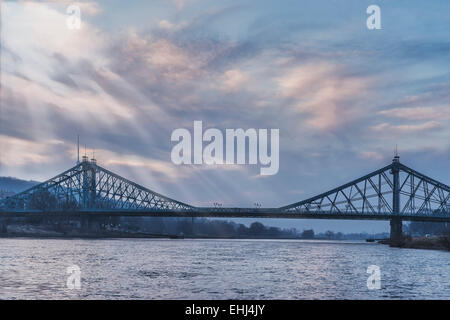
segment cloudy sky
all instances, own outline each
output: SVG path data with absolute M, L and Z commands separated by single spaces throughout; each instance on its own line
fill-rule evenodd
M 366 1 L 362 0 L 334 1 L 253 1 L 172 0 L 132 1 L 107 0 L 94 2 L 25 2 L 1 1 L 0 175 L 43 181 L 76 164 L 77 133 L 90 158 L 94 152 L 100 165 L 163 194 L 194 205 L 252 206 L 256 201 L 267 207 L 282 206 L 330 189 L 390 163 L 396 144 L 403 163 L 445 183 L 450 182 L 450 5 L 450 1 Z M 202 120 L 205 128 L 280 128 L 280 169 L 276 176 L 260 176 L 259 166 L 173 165 L 169 156 L 174 143 L 170 141 L 172 131 L 178 128 L 193 129 L 193 120 Z M 263 221 L 271 225 L 344 231 L 384 231 L 388 224 L 383 222 L 287 221 Z M 367 6 L 377 3 L 381 9 L 381 30 L 367 30 Z M 66 8 L 75 3 L 81 10 L 81 29 L 68 29 Z

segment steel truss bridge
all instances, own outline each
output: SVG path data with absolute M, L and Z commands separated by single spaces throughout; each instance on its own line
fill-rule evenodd
M 277 208 L 197 207 L 167 197 L 124 178 L 98 165 L 95 160 L 89 161 L 86 157 L 74 167 L 40 184 L 0 201 L 0 217 L 16 217 L 47 214 L 70 216 L 136 216 L 171 217 L 220 217 L 251 218 L 289 218 L 375 220 L 389 220 L 391 228 L 391 239 L 400 239 L 402 235 L 402 221 L 423 221 L 450 222 L 450 187 L 410 168 L 401 163 L 396 155 L 391 164 L 341 186 L 305 200 Z

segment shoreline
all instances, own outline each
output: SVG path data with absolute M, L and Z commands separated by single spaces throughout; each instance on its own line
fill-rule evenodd
M 116 231 L 108 232 L 104 232 L 100 234 L 87 232 L 71 232 L 63 233 L 54 231 L 36 230 L 26 232 L 20 231 L 0 233 L 0 239 L 26 238 L 43 239 L 66 239 L 64 240 L 77 239 L 95 240 L 106 239 L 104 240 L 113 239 L 219 239 L 242 240 L 291 240 L 346 241 L 351 239 L 332 239 L 316 238 L 310 239 L 286 237 L 273 238 L 269 237 L 235 237 L 217 236 L 187 235 L 157 234 L 138 232 L 137 233 Z M 366 241 L 369 239 L 357 239 L 360 241 L 386 245 L 397 248 L 420 249 L 450 251 L 450 236 L 436 236 L 432 237 L 421 237 L 417 238 L 405 237 L 402 241 L 393 242 L 389 239 L 372 239 L 375 241 Z
M 314 238 L 313 239 L 307 238 L 277 237 L 252 237 L 248 236 L 244 237 L 211 236 L 197 235 L 182 235 L 160 234 L 116 232 L 100 234 L 84 233 L 76 233 L 64 234 L 53 232 L 38 232 L 34 233 L 30 232 L 13 232 L 11 233 L 0 233 L 0 239 L 5 238 L 25 238 L 48 239 L 128 239 L 126 238 L 133 239 L 209 239 L 252 240 L 313 240 L 320 241 L 360 241 L 364 243 L 365 239 L 336 239 Z
M 391 247 L 399 248 L 416 249 L 437 250 L 446 251 L 450 251 L 450 236 L 435 236 L 433 237 L 415 237 L 417 238 L 406 237 L 399 241 L 394 242 L 388 239 L 377 241 L 377 243 L 388 245 Z
M 50 234 L 39 234 L 19 233 L 1 234 L 0 232 L 0 239 L 5 238 L 26 238 L 49 239 L 128 239 L 126 238 L 135 239 L 233 239 L 237 240 L 241 239 L 258 240 L 258 239 L 265 240 L 329 240 L 327 239 L 313 239 L 291 238 L 281 238 L 253 237 L 222 237 L 218 236 L 214 237 L 197 235 L 197 236 L 162 235 L 152 234 L 107 234 L 103 235 L 81 234 L 60 235 Z

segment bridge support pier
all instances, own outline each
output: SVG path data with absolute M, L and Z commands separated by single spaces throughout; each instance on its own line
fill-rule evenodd
M 101 230 L 101 224 L 99 220 L 100 219 L 93 218 L 93 216 L 90 220 L 89 225 L 89 230 L 95 233 L 99 233 Z
M 83 231 L 88 229 L 89 225 L 89 217 L 85 215 L 81 215 L 80 218 L 80 229 L 83 230 Z
M 0 218 L 0 233 L 2 234 L 7 233 L 7 229 L 8 219 L 6 218 Z
M 390 236 L 391 244 L 397 244 L 401 242 L 403 238 L 402 222 L 401 218 L 397 217 L 395 217 L 390 219 Z
M 97 232 L 101 231 L 101 226 L 102 218 L 96 217 L 94 217 L 90 215 L 81 215 L 80 220 L 81 230 L 88 232 Z

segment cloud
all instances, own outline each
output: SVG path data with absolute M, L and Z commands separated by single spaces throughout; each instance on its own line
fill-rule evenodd
M 42 165 L 54 162 L 59 155 L 53 152 L 55 147 L 61 149 L 64 145 L 63 141 L 53 140 L 46 140 L 38 142 L 18 138 L 4 135 L 0 135 L 0 144 L 1 148 L 0 165 L 19 167 L 29 163 Z
M 378 160 L 383 160 L 385 157 L 386 156 L 382 153 L 373 151 L 364 151 L 360 153 L 360 157 L 364 159 L 373 160 L 380 161 Z
M 307 117 L 306 124 L 312 128 L 322 131 L 332 131 L 348 124 L 356 120 L 367 112 L 367 107 L 361 102 L 368 98 L 370 79 L 366 77 L 349 75 L 344 73 L 339 66 L 326 62 L 315 63 L 297 66 L 280 77 L 277 80 L 280 91 L 282 97 L 293 99 L 294 111 L 303 114 Z
M 450 106 L 444 106 L 442 107 L 412 107 L 396 108 L 385 110 L 380 111 L 379 114 L 408 120 L 450 120 Z
M 83 27 L 79 29 L 69 29 L 67 26 L 67 13 L 57 10 L 65 7 L 61 4 L 26 2 L 17 3 L 11 2 L 7 2 L 2 5 L 2 45 L 3 49 L 12 49 L 21 59 L 22 64 L 39 62 L 42 72 L 48 65 L 53 63 L 53 53 L 57 53 L 69 60 L 76 60 L 87 59 L 93 63 L 100 63 L 99 54 L 104 48 L 106 39 L 100 35 L 98 30 L 86 21 L 82 22 Z M 48 56 L 41 55 L 43 52 L 51 54 Z M 102 62 L 107 62 L 103 58 Z M 36 61 L 37 57 L 41 59 Z M 26 65 L 18 65 L 18 67 Z
M 181 22 L 177 24 L 171 22 L 165 19 L 164 19 L 160 21 L 159 22 L 158 24 L 159 28 L 160 28 L 167 31 L 172 32 L 178 31 L 184 28 L 188 24 L 185 22 Z
M 230 69 L 225 72 L 222 78 L 223 89 L 227 91 L 235 91 L 241 89 L 248 80 L 248 78 L 241 70 L 235 69 Z
M 205 66 L 207 65 L 210 53 L 202 52 L 193 52 L 167 38 L 158 37 L 143 36 L 132 30 L 122 34 L 121 38 L 111 44 L 114 61 L 110 66 L 113 71 L 132 84 L 150 98 L 155 99 L 169 97 L 174 94 L 183 94 L 174 89 L 191 88 L 195 86 L 194 82 L 203 79 L 207 77 Z
M 423 123 L 417 124 L 394 125 L 387 123 L 383 123 L 373 126 L 371 129 L 376 132 L 380 132 L 384 134 L 388 134 L 393 132 L 396 133 L 404 133 L 402 134 L 421 132 L 432 131 L 443 128 L 439 122 L 433 121 L 428 121 Z
M 102 155 L 98 159 L 101 164 L 107 167 L 121 166 L 128 167 L 136 167 L 143 171 L 148 170 L 155 174 L 160 175 L 165 180 L 170 180 L 175 181 L 179 180 L 188 176 L 185 171 L 181 170 L 178 166 L 178 168 L 170 162 L 166 161 L 161 161 L 156 159 L 152 159 L 147 157 L 132 156 L 128 155 L 122 155 L 108 151 L 104 150 L 98 150 L 97 154 Z
M 172 0 L 172 1 L 175 5 L 176 7 L 179 11 L 183 10 L 187 1 L 185 0 Z
M 81 15 L 82 18 L 86 13 L 86 15 L 93 16 L 100 14 L 102 10 L 100 6 L 97 2 L 89 1 L 86 1 L 82 2 L 76 2 L 70 3 L 70 5 L 74 5 L 80 7 Z

